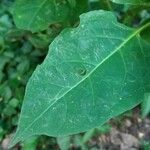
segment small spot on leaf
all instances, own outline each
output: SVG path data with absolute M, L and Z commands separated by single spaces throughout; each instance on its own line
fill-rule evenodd
M 81 76 L 85 76 L 87 71 L 86 70 L 85 68 L 81 68 L 78 70 L 78 74 Z

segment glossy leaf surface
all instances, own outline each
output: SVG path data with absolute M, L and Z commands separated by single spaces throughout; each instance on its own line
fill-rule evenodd
M 143 48 L 144 42 L 140 38 L 139 34 L 142 29 L 149 25 L 148 24 L 138 29 L 132 29 L 118 23 L 115 17 L 111 12 L 103 11 L 94 11 L 81 15 L 80 25 L 74 29 L 66 29 L 58 36 L 50 46 L 48 55 L 43 63 L 39 66 L 36 69 L 29 81 L 27 87 L 17 132 L 11 142 L 12 145 L 33 135 L 38 135 L 42 134 L 52 136 L 64 136 L 77 133 L 82 132 L 101 125 L 111 118 L 121 113 L 134 107 L 141 102 L 146 89 L 145 87 L 145 83 L 150 77 L 147 73 L 147 60 L 149 60 L 150 53 L 149 48 Z

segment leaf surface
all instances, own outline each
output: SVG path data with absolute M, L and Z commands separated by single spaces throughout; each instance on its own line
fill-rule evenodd
M 50 24 L 65 22 L 69 20 L 73 13 L 78 16 L 80 15 L 78 14 L 85 12 L 85 11 L 87 8 L 87 0 L 84 0 L 81 2 L 78 0 L 77 1 L 74 5 L 75 5 L 74 8 L 71 8 L 70 3 L 65 0 L 60 1 L 52 0 L 16 0 L 13 9 L 13 14 L 14 20 L 18 28 L 24 29 L 25 30 L 29 30 L 33 32 L 41 31 L 47 29 Z M 79 6 L 82 9 L 78 11 L 80 12 L 76 12 L 76 9 L 77 11 Z
M 145 93 L 144 99 L 142 103 L 142 116 L 145 117 L 150 113 L 150 93 Z
M 149 25 L 148 24 L 138 29 L 129 28 L 117 22 L 116 17 L 110 12 L 104 11 L 94 11 L 81 15 L 80 25 L 74 29 L 66 29 L 56 38 L 49 48 L 49 52 L 44 62 L 39 66 L 36 69 L 29 81 L 27 86 L 17 132 L 11 142 L 11 146 L 33 135 L 40 135 L 42 134 L 52 136 L 64 136 L 77 133 L 82 132 L 101 125 L 111 118 L 128 110 L 140 103 L 145 92 L 145 75 L 147 71 L 147 62 L 145 58 L 150 52 L 148 47 L 147 49 L 143 48 L 143 42 L 140 38 L 139 34 L 142 29 Z
M 141 5 L 150 6 L 150 1 L 148 0 L 111 0 L 112 2 L 120 4 L 124 4 L 135 5 Z

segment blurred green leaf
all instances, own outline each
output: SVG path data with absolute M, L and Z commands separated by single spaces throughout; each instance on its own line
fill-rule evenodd
M 109 132 L 111 128 L 112 127 L 108 124 L 105 124 L 101 126 L 96 128 L 98 134 L 105 134 Z
M 88 149 L 83 141 L 83 137 L 79 134 L 78 134 L 74 136 L 74 140 L 73 144 L 78 148 L 79 147 L 81 147 L 81 150 L 88 150 Z
M 0 125 L 0 140 L 1 142 L 4 135 L 4 131 L 2 127 Z
M 150 4 L 149 0 L 141 0 L 143 1 L 139 0 L 111 0 L 111 1 L 116 3 L 123 4 L 136 5 L 145 5 L 150 6 Z
M 39 0 L 29 0 L 31 1 L 26 0 L 22 1 L 18 0 L 16 0 L 14 5 L 13 12 L 14 20 L 18 28 L 24 29 L 25 30 L 29 30 L 33 32 L 36 32 L 41 31 L 46 29 L 52 24 L 59 23 L 66 24 L 66 26 L 69 22 L 73 22 L 73 23 L 78 19 L 79 15 L 80 14 L 86 11 L 87 9 L 88 0 L 57 0 L 59 1 L 51 0 L 52 1 L 46 0 L 43 1 Z M 69 6 L 71 5 L 72 7 Z
M 1 26 L 0 27 L 0 31 L 3 31 L 3 28 L 1 27 L 5 27 L 7 29 L 12 27 L 12 23 L 8 15 L 6 14 L 4 14 L 4 15 L 0 17 L 0 22 Z
M 12 125 L 13 126 L 17 126 L 18 124 L 18 122 L 19 114 L 16 114 L 12 119 L 12 123 L 11 121 Z
M 68 1 L 71 6 L 71 7 L 75 7 L 76 5 L 76 0 L 68 0 Z
M 30 64 L 29 60 L 27 58 L 26 60 L 22 60 L 22 61 L 17 67 L 17 71 L 19 74 L 23 74 L 27 72 L 29 70 Z
M 49 35 L 40 33 L 39 34 L 35 34 L 29 37 L 29 41 L 31 42 L 33 46 L 37 48 L 42 48 L 40 49 L 44 48 L 43 49 L 48 47 L 48 46 L 50 43 L 51 39 Z
M 0 97 L 2 97 L 5 101 L 6 99 L 6 102 L 11 98 L 12 94 L 11 88 L 5 84 L 0 84 Z
M 32 30 L 30 31 L 35 32 L 47 29 L 49 25 L 55 23 L 59 22 L 63 22 L 68 18 L 70 9 L 68 3 L 66 3 L 66 0 L 60 1 L 50 0 L 42 0 L 44 1 L 38 0 L 16 0 L 14 6 L 13 10 L 13 14 L 15 22 L 18 27 L 19 28 L 27 30 Z
M 25 35 L 29 32 L 26 31 L 14 28 L 10 29 L 7 33 L 5 38 L 8 40 L 12 41 L 16 41 L 21 39 L 22 37 L 27 36 Z
M 0 69 L 0 84 L 4 76 L 4 74 Z
M 4 56 L 5 55 L 0 55 L 0 70 L 1 72 L 4 68 L 4 66 L 7 65 L 5 64 L 9 62 L 9 58 Z
M 14 98 L 13 98 L 9 101 L 9 105 L 14 108 L 16 108 L 17 107 L 19 103 L 18 99 Z
M 143 101 L 142 102 L 142 116 L 145 117 L 150 113 L 150 93 L 146 93 Z
M 111 126 L 107 124 L 104 125 L 96 128 L 94 128 L 85 133 L 83 137 L 83 143 L 85 143 L 89 141 L 93 136 L 96 136 L 101 134 L 105 134 L 109 132 L 111 128 Z
M 38 143 L 38 138 L 36 137 L 31 137 L 25 141 L 24 142 L 22 148 L 22 150 L 36 150 L 37 148 L 36 147 Z
M 3 113 L 3 114 L 7 116 L 11 116 L 17 113 L 17 112 L 12 106 L 8 105 L 4 108 Z
M 83 137 L 83 143 L 85 143 L 89 141 L 95 134 L 96 133 L 96 129 L 94 128 L 90 130 L 85 133 Z
M 150 25 L 149 27 L 142 31 L 141 34 L 140 34 L 143 39 L 150 43 Z
M 28 41 L 25 41 L 22 46 L 21 49 L 24 55 L 25 54 L 29 54 L 32 50 L 33 45 Z M 27 58 L 26 57 L 26 59 L 27 59 Z
M 59 137 L 57 138 L 57 142 L 61 150 L 68 150 L 70 147 L 70 136 L 65 136 L 67 137 Z
M 142 150 L 150 150 L 150 142 L 148 141 L 149 142 L 145 141 L 142 141 L 141 146 Z

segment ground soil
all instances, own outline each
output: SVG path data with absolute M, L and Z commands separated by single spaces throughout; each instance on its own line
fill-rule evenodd
M 140 110 L 139 108 L 135 108 L 132 113 L 131 116 L 124 116 L 120 118 L 111 120 L 110 123 L 112 125 L 112 129 L 111 130 L 108 134 L 102 135 L 101 135 L 90 140 L 88 144 L 89 145 L 89 149 L 93 149 L 112 150 L 140 150 L 144 149 L 143 147 L 143 143 L 150 142 L 150 117 L 149 117 L 142 119 L 141 120 Z

